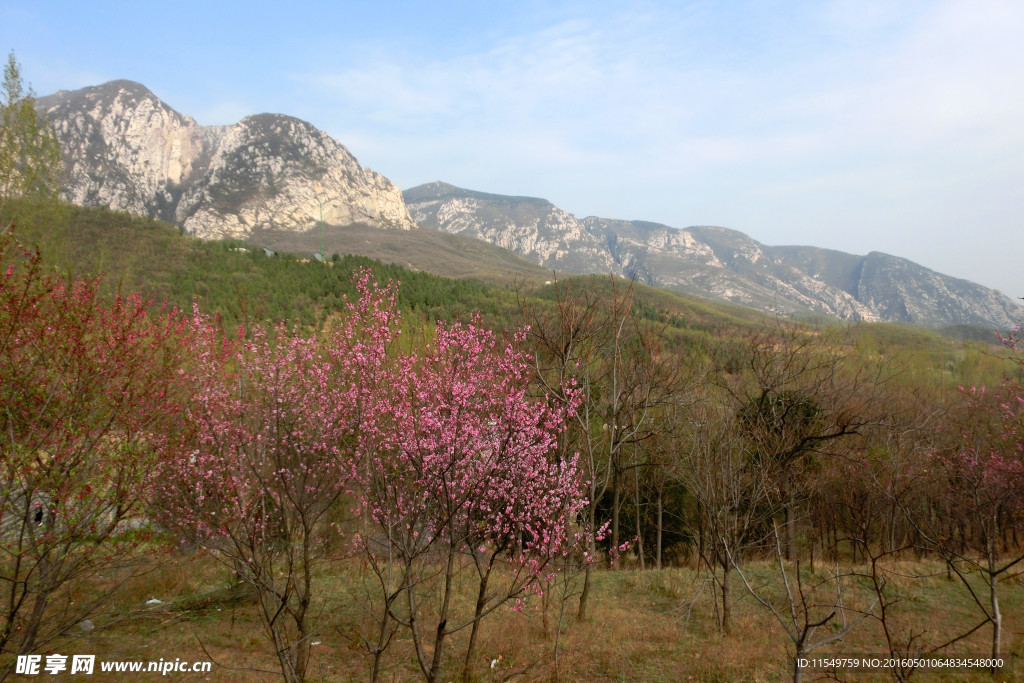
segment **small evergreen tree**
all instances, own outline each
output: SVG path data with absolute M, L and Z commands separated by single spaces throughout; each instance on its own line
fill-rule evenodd
M 59 211 L 58 199 L 63 166 L 59 143 L 52 128 L 37 112 L 34 94 L 23 86 L 19 65 L 11 52 L 4 68 L 3 84 L 0 90 L 0 234 L 6 233 L 17 225 L 25 230 L 36 229 L 56 219 Z

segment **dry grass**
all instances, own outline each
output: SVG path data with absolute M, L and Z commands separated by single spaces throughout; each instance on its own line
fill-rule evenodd
M 736 577 L 732 633 L 720 633 L 709 577 L 691 569 L 675 568 L 658 571 L 596 571 L 590 616 L 584 623 L 575 622 L 576 597 L 569 598 L 559 648 L 559 681 L 758 681 L 789 680 L 791 645 L 775 618 L 751 598 Z M 60 654 L 91 653 L 103 660 L 215 660 L 216 666 L 209 675 L 172 674 L 164 680 L 259 681 L 279 680 L 252 598 L 244 589 L 231 585 L 228 572 L 204 557 L 179 557 L 125 585 L 113 610 L 95 619 L 99 629 L 53 647 Z M 371 658 L 361 646 L 360 636 L 373 633 L 373 617 L 367 606 L 367 575 L 351 560 L 322 576 L 310 681 L 366 680 Z M 554 681 L 554 638 L 559 606 L 556 594 L 548 605 L 547 634 L 540 601 L 535 598 L 522 613 L 503 608 L 486 620 L 481 631 L 474 677 L 481 681 Z M 920 634 L 922 642 L 934 644 L 979 622 L 981 614 L 957 582 L 948 580 L 940 564 L 906 563 L 889 567 L 900 602 L 894 607 L 898 627 Z M 1024 653 L 1024 589 L 1017 580 L 1003 584 L 1003 611 L 1006 622 L 1004 652 L 1018 657 Z M 887 650 L 878 622 L 869 618 L 841 641 L 815 652 L 824 656 L 846 653 L 883 655 Z M 386 655 L 383 681 L 412 681 L 420 679 L 411 641 L 401 631 Z M 744 569 L 749 581 L 781 607 L 784 594 L 775 565 L 754 563 Z M 458 679 L 469 629 L 453 635 L 447 649 L 445 681 Z M 1020 666 L 993 679 L 983 672 L 917 675 L 917 680 L 1024 680 L 1024 669 Z M 992 629 L 986 626 L 954 648 L 955 653 L 985 653 Z M 863 582 L 850 579 L 849 604 L 867 605 L 872 598 Z M 456 609 L 464 615 L 471 607 L 472 576 L 461 576 L 462 590 Z M 855 674 L 856 681 L 890 680 L 876 674 Z M 425 595 L 427 628 L 435 596 Z M 814 596 L 824 601 L 832 594 L 825 585 Z M 150 598 L 162 599 L 163 604 L 146 607 Z M 95 673 L 93 680 L 121 680 Z M 819 569 L 814 578 L 827 579 L 827 570 Z M 488 663 L 500 656 L 500 664 L 492 670 Z

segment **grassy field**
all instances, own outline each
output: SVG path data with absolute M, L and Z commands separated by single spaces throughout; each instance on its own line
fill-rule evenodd
M 479 681 L 760 681 L 791 680 L 792 646 L 777 620 L 735 580 L 732 633 L 720 633 L 709 574 L 689 568 L 670 568 L 659 571 L 597 571 L 589 618 L 579 623 L 575 621 L 576 592 L 569 592 L 559 640 L 556 679 L 555 638 L 564 586 L 551 589 L 547 601 L 534 597 L 521 613 L 504 607 L 484 621 L 473 678 Z M 98 661 L 119 660 L 214 661 L 212 673 L 135 674 L 132 680 L 274 681 L 280 679 L 254 604 L 244 588 L 230 586 L 230 574 L 202 555 L 179 556 L 126 583 L 109 612 L 95 618 L 96 630 L 51 646 L 51 652 L 96 654 Z M 367 605 L 369 575 L 351 559 L 326 568 L 321 577 L 309 681 L 367 680 L 371 658 L 361 646 L 361 635 L 370 635 L 375 627 Z M 933 646 L 967 630 L 984 618 L 960 585 L 948 578 L 940 563 L 921 562 L 888 567 L 898 602 L 893 608 L 895 629 L 919 634 L 919 643 Z M 916 672 L 912 680 L 1024 680 L 1019 658 L 1024 652 L 1024 588 L 1017 579 L 1001 586 L 1005 622 L 1004 657 L 1018 660 L 1012 669 L 993 674 L 983 671 Z M 812 656 L 863 655 L 885 657 L 888 653 L 878 619 L 869 617 L 839 641 L 815 651 Z M 401 631 L 386 654 L 383 681 L 421 681 L 410 639 Z M 787 604 L 777 564 L 754 562 L 744 572 L 751 585 L 780 608 Z M 990 648 L 991 627 L 986 625 L 945 653 L 983 656 Z M 445 680 L 458 680 L 468 629 L 453 636 L 447 650 Z M 811 601 L 831 602 L 835 592 L 829 568 L 819 566 L 815 572 L 804 572 L 804 586 L 823 581 Z M 863 580 L 848 577 L 844 602 L 851 611 L 870 605 L 874 597 Z M 839 675 L 839 680 L 892 680 L 883 672 Z M 827 636 L 838 628 L 835 618 L 819 630 L 817 637 Z M 93 680 L 123 680 L 125 675 L 103 674 L 96 670 Z M 808 672 L 804 680 L 824 680 L 824 674 Z M 470 587 L 467 576 L 464 610 L 469 607 Z M 844 567 L 843 572 L 859 571 L 863 567 Z M 145 605 L 155 597 L 161 604 Z

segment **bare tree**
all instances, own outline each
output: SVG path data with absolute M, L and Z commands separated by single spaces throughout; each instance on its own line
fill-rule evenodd
M 721 595 L 721 629 L 728 634 L 731 626 L 731 572 L 748 548 L 759 540 L 760 532 L 771 517 L 772 509 L 769 504 L 770 482 L 762 462 L 755 458 L 749 443 L 735 430 L 735 417 L 717 401 L 709 400 L 694 409 L 689 451 L 679 456 L 677 476 L 699 503 L 699 527 L 694 531 L 707 537 L 704 559 L 714 573 L 720 567 L 722 574 L 720 581 L 715 574 Z
M 579 451 L 589 482 L 589 501 L 584 520 L 585 532 L 596 540 L 602 533 L 597 511 L 605 494 L 612 494 L 610 528 L 612 549 L 621 547 L 621 511 L 631 470 L 644 465 L 631 456 L 640 452 L 633 447 L 654 435 L 656 410 L 669 402 L 677 384 L 677 363 L 662 348 L 666 327 L 635 314 L 633 282 L 624 288 L 612 277 L 607 297 L 578 288 L 572 280 L 554 284 L 555 302 L 550 308 L 521 301 L 522 316 L 529 328 L 539 379 L 550 395 L 567 403 L 566 386 L 582 391 L 583 401 L 574 414 L 574 424 L 567 434 L 566 449 Z M 589 562 L 577 618 L 584 619 L 591 581 Z M 596 556 L 596 545 L 591 546 L 590 557 Z M 613 551 L 613 564 L 618 563 Z
M 741 371 L 731 373 L 719 362 L 718 380 L 730 398 L 738 417 L 738 427 L 771 474 L 784 517 L 784 556 L 790 560 L 796 552 L 796 515 L 806 496 L 805 477 L 815 466 L 815 459 L 828 454 L 835 445 L 878 421 L 877 389 L 884 381 L 884 366 L 858 365 L 846 357 L 838 330 L 818 330 L 786 324 L 776 318 L 768 330 L 750 338 Z
M 803 673 L 803 659 L 814 650 L 842 639 L 855 627 L 871 614 L 877 603 L 877 599 L 866 609 L 854 609 L 846 604 L 844 578 L 837 565 L 831 576 L 811 586 L 805 586 L 798 560 L 792 572 L 795 580 L 795 592 L 785 565 L 776 526 L 774 530 L 775 552 L 778 563 L 779 575 L 785 590 L 785 602 L 779 607 L 752 586 L 738 564 L 736 570 L 748 592 L 764 607 L 770 611 L 783 628 L 794 647 L 793 682 L 800 683 Z M 834 597 L 827 602 L 817 603 L 813 601 L 813 595 L 821 586 L 834 587 Z M 818 630 L 831 622 L 835 624 L 830 628 L 830 635 L 815 638 Z

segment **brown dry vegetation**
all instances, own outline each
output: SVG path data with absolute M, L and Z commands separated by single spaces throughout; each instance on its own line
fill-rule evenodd
M 790 679 L 791 646 L 776 619 L 746 593 L 737 593 L 731 634 L 723 636 L 718 629 L 710 575 L 692 568 L 677 567 L 656 571 L 596 571 L 590 616 L 580 624 L 572 617 L 577 597 L 570 597 L 562 624 L 557 681 L 768 681 Z M 126 583 L 108 612 L 96 618 L 96 631 L 55 644 L 50 651 L 65 654 L 96 654 L 99 660 L 214 660 L 211 674 L 169 674 L 169 680 L 255 681 L 280 679 L 275 656 L 269 652 L 256 609 L 245 588 L 231 585 L 231 574 L 202 555 L 176 555 L 143 576 Z M 361 648 L 359 636 L 373 631 L 372 617 L 361 605 L 369 592 L 363 583 L 372 577 L 351 560 L 342 560 L 323 574 L 316 609 L 317 630 L 309 680 L 335 681 L 367 679 L 371 657 Z M 557 589 L 544 617 L 542 601 L 534 597 L 522 612 L 505 609 L 483 623 L 475 669 L 475 681 L 556 681 L 554 651 L 559 602 Z M 940 562 L 907 562 L 888 566 L 902 600 L 896 607 L 898 625 L 922 633 L 922 642 L 935 645 L 977 624 L 976 610 L 957 583 L 948 579 Z M 869 617 L 839 642 L 812 653 L 824 657 L 846 654 L 886 656 L 886 646 L 878 623 Z M 1024 587 L 1019 579 L 1005 582 L 1006 656 L 1018 661 L 1024 650 Z M 415 681 L 421 678 L 409 640 L 398 639 L 386 653 L 384 681 Z M 780 605 L 784 595 L 776 564 L 753 560 L 744 568 L 750 583 Z M 1024 677 L 1018 665 L 993 677 L 986 671 L 917 672 L 912 680 L 1016 680 Z M 988 625 L 945 652 L 981 656 L 988 650 Z M 456 680 L 468 630 L 457 633 L 446 664 L 446 680 Z M 848 577 L 848 607 L 866 607 L 874 599 L 863 582 Z M 805 579 L 827 581 L 815 596 L 827 602 L 830 568 L 820 566 L 813 572 L 804 571 Z M 884 673 L 841 675 L 840 680 L 892 680 Z M 473 594 L 467 575 L 463 605 L 467 610 Z M 98 667 L 93 680 L 122 680 L 115 675 L 99 673 Z M 139 674 L 132 680 L 158 680 L 159 674 Z M 164 604 L 146 607 L 146 600 L 156 597 Z M 864 568 L 852 564 L 841 571 L 852 573 Z M 823 680 L 825 676 L 808 672 L 808 680 Z M 500 663 L 492 669 L 489 663 L 500 656 Z

